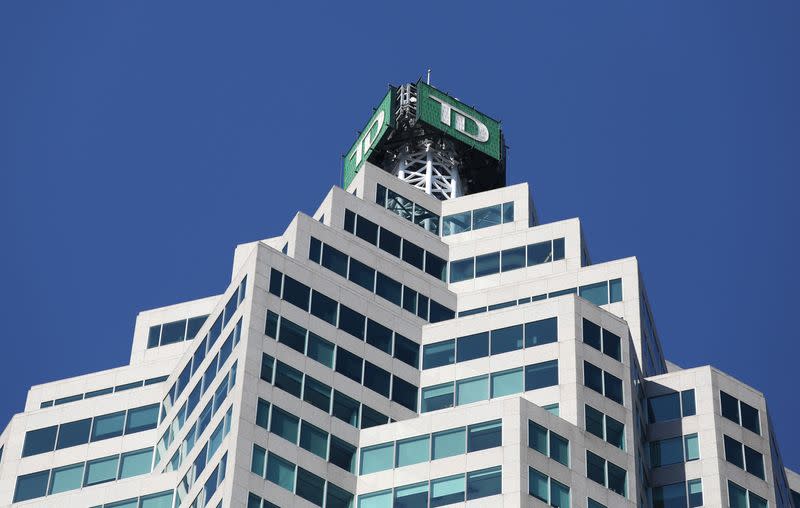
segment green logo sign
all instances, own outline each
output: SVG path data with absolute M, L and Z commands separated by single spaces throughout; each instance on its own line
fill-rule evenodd
M 501 144 L 499 123 L 494 120 L 419 80 L 417 84 L 418 98 L 418 118 L 428 124 L 442 131 L 472 147 L 498 160 L 501 158 Z
M 344 180 L 343 187 L 347 188 L 361 168 L 364 162 L 368 159 L 378 142 L 385 134 L 392 121 L 392 105 L 394 93 L 394 89 L 390 89 L 380 104 L 355 143 L 348 152 L 344 160 Z

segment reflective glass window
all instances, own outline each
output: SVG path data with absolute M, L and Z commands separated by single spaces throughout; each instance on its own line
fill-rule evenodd
M 558 341 L 557 324 L 557 318 L 556 317 L 530 322 L 525 324 L 525 347 L 531 347 Z
M 316 291 L 313 291 L 311 301 L 310 313 L 314 316 L 319 318 L 336 327 L 338 312 L 338 303 L 331 298 Z
M 555 460 L 568 467 L 569 467 L 569 444 L 568 440 L 558 434 L 551 431 L 549 434 L 549 456 Z
M 514 202 L 507 202 L 502 205 L 502 222 L 505 223 L 514 222 Z
M 396 445 L 396 459 L 395 466 L 400 467 L 414 464 L 429 461 L 430 440 L 428 435 L 407 439 L 398 441 Z
M 415 368 L 419 368 L 419 344 L 399 334 L 395 334 L 394 345 L 394 358 L 395 358 Z
M 401 305 L 402 295 L 402 284 L 387 276 L 380 272 L 377 273 L 376 292 L 377 295 L 399 306 Z
M 522 349 L 523 341 L 523 325 L 516 325 L 491 331 L 491 354 L 494 355 L 517 350 Z
M 472 452 L 500 446 L 502 442 L 502 423 L 500 419 L 494 421 L 477 424 L 469 425 L 467 433 L 468 438 L 467 443 L 467 451 Z
M 362 475 L 384 470 L 391 469 L 394 463 L 394 443 L 386 443 L 384 444 L 363 448 L 361 451 L 360 474 Z
M 414 290 L 407 286 L 403 286 L 403 298 L 402 307 L 409 312 L 416 315 L 417 299 L 418 293 Z
M 268 429 L 270 403 L 260 398 L 258 398 L 256 417 L 256 424 L 264 429 Z
M 283 488 L 292 492 L 294 491 L 294 487 L 295 465 L 288 461 L 272 453 L 268 453 L 267 470 L 266 476 L 267 480 L 280 486 Z
M 585 408 L 585 426 L 587 431 L 603 440 L 604 438 L 604 414 L 590 406 L 586 405 Z
M 699 459 L 699 448 L 698 433 L 688 435 L 684 436 L 685 459 L 686 461 L 697 460 Z
M 529 420 L 528 425 L 528 443 L 529 447 L 544 455 L 548 455 L 548 432 L 546 428 L 534 422 Z
M 558 385 L 558 368 L 557 359 L 528 366 L 525 367 L 525 391 L 546 387 Z
M 84 463 L 76 464 L 52 470 L 52 480 L 51 480 L 48 494 L 50 495 L 80 488 L 83 476 L 84 467 Z
M 605 460 L 592 452 L 587 450 L 587 477 L 605 487 Z
M 300 447 L 307 450 L 323 459 L 327 459 L 328 441 L 328 433 L 304 420 L 301 425 L 300 434 L 300 439 L 299 443 Z
M 459 474 L 453 476 L 432 480 L 430 486 L 430 507 L 435 507 L 444 506 L 456 503 L 462 503 L 465 499 L 465 493 L 466 483 L 464 474 Z
M 451 364 L 455 362 L 455 341 L 453 339 L 426 345 L 423 348 L 423 369 L 428 369 Z
M 472 215 L 471 211 L 468 211 L 446 216 L 442 218 L 442 235 L 445 236 L 466 232 L 471 230 Z
M 552 244 L 551 240 L 534 244 L 527 245 L 527 266 L 531 266 L 541 264 L 552 260 L 551 256 Z
M 94 418 L 94 423 L 91 434 L 91 441 L 93 442 L 120 436 L 123 434 L 123 430 L 125 419 L 125 411 L 121 411 L 116 413 L 100 416 Z
M 601 394 L 603 393 L 603 371 L 599 368 L 588 362 L 584 362 L 584 384 L 589 388 Z
M 610 302 L 613 303 L 622 301 L 622 280 L 618 278 L 609 281 L 609 292 Z
M 446 274 L 447 262 L 443 259 L 430 253 L 432 252 L 427 252 L 425 258 L 425 272 L 442 281 L 446 281 Z
M 627 495 L 626 475 L 626 471 L 612 463 L 608 462 L 607 464 L 608 488 L 614 492 L 624 497 Z
M 349 424 L 355 427 L 358 427 L 359 417 L 359 409 L 360 405 L 357 401 L 338 391 L 334 391 L 332 410 L 332 415 Z
M 748 508 L 747 495 L 747 491 L 741 487 L 730 481 L 728 481 L 728 490 L 729 504 L 730 508 Z
M 308 310 L 309 306 L 310 288 L 306 285 L 290 277 L 286 276 L 284 278 L 283 299 L 288 302 L 304 310 Z
M 657 467 L 680 463 L 684 461 L 683 442 L 682 436 L 651 442 L 650 449 L 651 463 L 652 467 Z
M 474 278 L 474 257 L 450 262 L 450 283 L 458 282 Z
M 491 374 L 491 396 L 492 398 L 524 392 L 524 381 L 523 370 L 520 366 L 520 368 L 494 373 Z
M 333 368 L 334 352 L 334 344 L 309 331 L 307 345 L 307 356 L 312 359 L 330 368 Z
M 330 411 L 331 397 L 332 388 L 306 375 L 303 393 L 303 400 L 309 403 L 327 413 Z
M 475 257 L 475 277 L 481 277 L 499 273 L 500 269 L 500 252 L 494 252 L 477 256 Z
M 432 459 L 438 459 L 457 455 L 464 454 L 466 450 L 466 427 L 460 427 L 462 428 L 452 429 L 432 434 Z
M 265 328 L 265 334 L 269 337 L 275 339 L 277 338 L 277 334 L 279 318 L 278 314 L 268 310 Z M 194 362 L 197 364 L 193 367 L 196 369 L 200 362 Z M 202 361 L 202 359 L 199 360 Z
M 542 501 L 545 503 L 549 503 L 549 492 L 548 477 L 540 472 L 533 468 L 529 468 L 529 494 Z
M 273 379 L 274 363 L 275 362 L 274 358 L 264 353 L 262 356 L 262 363 L 260 373 L 260 378 L 268 383 L 272 383 Z
M 15 503 L 48 495 L 47 492 L 50 470 L 45 471 L 19 476 L 17 479 L 14 497 Z
M 140 508 L 169 508 L 172 506 L 173 494 L 172 490 L 165 492 L 148 495 L 140 498 Z
M 760 435 L 760 427 L 759 414 L 757 409 L 743 402 L 740 402 L 741 425 L 755 433 Z
M 624 428 L 624 424 L 606 415 L 605 417 L 606 427 L 606 441 L 621 449 L 625 449 Z
M 688 416 L 692 416 L 696 414 L 695 400 L 695 396 L 694 389 L 681 391 L 682 414 L 684 417 Z
M 375 270 L 361 262 L 354 259 L 355 258 L 350 258 L 350 267 L 348 279 L 356 284 L 373 293 L 375 285 Z
M 53 426 L 26 432 L 23 448 L 22 456 L 25 457 L 54 450 L 58 426 Z
M 180 320 L 162 325 L 161 339 L 160 344 L 162 346 L 184 341 L 185 337 L 186 320 Z
M 483 470 L 467 473 L 467 499 L 470 500 L 500 494 L 502 487 L 501 469 L 499 466 Z
M 456 404 L 461 405 L 488 399 L 489 394 L 488 385 L 488 375 L 485 375 L 457 381 L 456 384 Z
M 290 414 L 275 406 L 273 406 L 272 411 L 270 428 L 270 432 L 283 438 L 292 443 L 297 443 L 299 420 L 296 416 Z
M 279 342 L 303 354 L 305 353 L 306 329 L 295 323 L 285 318 L 284 317 L 281 321 L 278 339 Z
M 502 220 L 501 211 L 501 205 L 494 205 L 488 207 L 477 209 L 473 211 L 472 229 L 475 230 L 501 224 Z
M 608 304 L 608 285 L 606 281 L 579 287 L 579 296 L 580 296 L 594 304 L 599 306 Z
M 422 389 L 421 412 L 427 412 L 452 407 L 454 404 L 454 383 L 451 382 Z
M 122 454 L 120 463 L 119 478 L 122 479 L 145 474 L 150 472 L 153 453 L 153 449 L 150 448 Z
M 278 361 L 275 370 L 274 386 L 282 389 L 300 399 L 303 375 L 299 370 L 293 368 L 282 362 Z
M 681 418 L 681 406 L 678 392 L 669 394 L 648 398 L 648 414 L 649 422 L 653 423 Z
M 690 508 L 699 507 L 703 505 L 702 481 L 699 478 L 694 480 L 690 480 L 687 482 L 688 498 Z
M 564 259 L 565 255 L 565 243 L 564 238 L 553 239 L 553 260 L 555 261 Z
M 415 204 L 414 211 L 414 223 L 424 228 L 425 230 L 437 235 L 439 234 L 439 216 L 428 210 L 418 204 Z
M 297 468 L 296 494 L 302 498 L 317 506 L 323 507 L 325 481 L 324 479 L 300 467 Z
M 748 492 L 749 508 L 767 508 L 768 504 L 767 500 L 759 496 L 752 492 Z
M 355 467 L 356 447 L 340 439 L 331 434 L 330 439 L 328 460 L 333 464 L 343 469 L 352 473 L 355 473 Z
M 56 449 L 61 449 L 88 443 L 92 419 L 88 418 L 83 420 L 61 424 L 59 431 Z M 157 409 L 156 416 L 157 418 Z
M 366 405 L 362 405 L 361 410 L 361 428 L 365 429 L 385 424 L 389 422 L 389 417 L 373 409 Z
M 584 318 L 582 327 L 583 333 L 583 342 L 588 345 L 599 351 L 602 351 L 602 330 L 600 326 Z
M 489 332 L 483 332 L 471 335 L 457 338 L 457 361 L 461 362 L 488 356 L 489 352 Z
M 614 376 L 607 372 L 603 372 L 605 396 L 614 401 L 623 404 L 623 395 L 622 380 Z
M 392 401 L 396 402 L 413 411 L 417 411 L 417 406 L 418 388 L 412 384 L 396 376 L 394 376 L 392 384 Z
M 84 486 L 88 486 L 116 480 L 117 476 L 117 469 L 119 456 L 113 456 L 87 462 L 84 482 Z
M 604 329 L 603 332 L 603 352 L 610 357 L 616 359 L 617 361 L 621 361 L 621 341 L 620 337 Z
M 347 277 L 348 256 L 327 244 L 323 244 L 322 255 L 322 266 L 338 274 L 343 277 Z M 287 285 L 284 281 L 284 286 Z M 287 290 L 284 288 L 284 293 Z
M 392 490 L 390 489 L 384 491 L 363 495 L 359 495 L 358 500 L 358 508 L 392 508 L 392 498 L 393 500 Z
M 653 508 L 686 508 L 687 504 L 686 493 L 686 486 L 684 482 L 681 482 L 653 488 Z
M 322 246 L 321 242 L 317 238 L 311 237 L 309 247 L 309 260 L 319 264 L 321 263 L 321 252 Z M 354 214 L 350 211 L 346 209 L 345 216 L 345 230 L 346 230 L 352 233 L 352 229 L 348 229 L 348 219 L 354 220 Z M 350 227 L 352 228 L 352 224 Z

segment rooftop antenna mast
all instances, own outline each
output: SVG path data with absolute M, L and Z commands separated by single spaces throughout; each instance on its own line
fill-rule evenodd
M 431 71 L 430 67 L 429 69 L 428 67 L 427 72 L 426 84 L 430 85 Z

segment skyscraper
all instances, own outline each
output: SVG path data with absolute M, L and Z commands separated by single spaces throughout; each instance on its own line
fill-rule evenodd
M 230 285 L 219 294 L 138 314 L 128 366 L 31 387 L 23 413 L 15 415 L 0 436 L 0 505 L 126 508 L 319 506 L 360 508 L 464 506 L 655 507 L 729 506 L 735 508 L 800 507 L 800 476 L 784 468 L 763 394 L 710 366 L 682 370 L 664 357 L 636 257 L 593 265 L 577 218 L 540 225 L 526 184 L 506 186 L 504 141 L 499 122 L 425 83 L 391 87 L 343 160 L 343 187 L 333 187 L 312 216 L 298 213 L 280 236 L 240 245 L 234 251 Z

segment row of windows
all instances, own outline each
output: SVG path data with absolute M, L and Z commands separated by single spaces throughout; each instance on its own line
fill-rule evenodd
M 658 467 L 687 462 L 699 459 L 699 441 L 697 433 L 681 436 L 650 442 L 650 455 L 651 467 Z
M 585 405 L 585 424 L 586 430 L 590 433 L 623 450 L 625 449 L 625 439 L 624 424 L 613 418 L 595 409 L 588 405 Z
M 14 497 L 14 503 L 81 488 L 149 473 L 151 469 L 153 448 L 139 450 L 111 456 L 20 476 L 17 479 Z
M 411 384 L 351 352 L 326 340 L 283 317 L 268 311 L 266 334 L 291 348 L 328 367 L 356 382 L 416 412 L 416 397 L 418 389 L 415 385 Z
M 618 361 L 622 361 L 621 356 L 621 341 L 620 337 L 592 322 L 583 318 L 582 326 L 583 336 L 583 342 L 593 348 Z
M 442 236 L 446 236 L 512 222 L 514 221 L 514 201 L 444 216 L 442 222 Z
M 703 498 L 702 483 L 700 479 L 696 479 L 652 488 L 653 508 L 691 508 L 703 506 Z
M 149 328 L 147 348 L 153 348 L 163 346 L 194 339 L 196 335 L 208 317 L 208 315 L 204 315 L 162 324 L 154 325 Z
M 565 466 L 569 467 L 569 441 L 565 438 L 554 432 L 534 422 L 529 420 L 528 425 L 528 446 L 542 454 L 553 459 Z
M 191 503 L 190 508 L 205 508 L 210 500 L 213 496 L 226 477 L 227 463 L 227 451 L 218 464 L 211 473 L 207 479 L 203 487 L 197 495 L 194 501 Z M 216 508 L 222 508 L 222 500 L 221 499 Z M 180 500 L 179 498 L 176 506 L 179 506 Z
M 235 385 L 237 370 L 237 363 L 234 363 L 227 375 L 216 389 L 213 397 L 206 404 L 200 412 L 198 417 L 187 433 L 183 441 L 174 453 L 166 467 L 166 471 L 177 470 L 192 450 L 216 413 L 220 410 Z M 169 447 L 177 433 L 172 427 L 177 427 L 177 423 L 173 423 L 158 443 L 156 454 L 156 464 Z
M 176 381 L 170 389 L 163 402 L 164 415 L 170 411 L 173 405 L 187 388 L 192 378 L 197 372 L 207 353 L 212 350 L 227 324 L 231 321 L 234 314 L 245 297 L 247 281 L 246 275 L 231 296 L 220 314 L 215 320 L 209 331 L 197 347 Z M 219 359 L 228 357 L 231 351 L 240 340 L 241 332 L 241 319 L 237 324 L 234 331 L 229 334 L 218 355 Z M 200 390 L 204 393 L 210 381 L 214 378 L 218 369 L 224 362 L 215 357 L 202 376 L 202 382 L 206 387 Z M 201 381 L 199 381 L 193 390 L 198 390 Z M 180 419 L 180 414 L 175 416 Z
M 355 427 L 364 429 L 388 423 L 390 418 L 319 381 L 283 363 L 264 353 L 262 356 L 261 379 L 269 383 L 339 419 Z
M 587 450 L 586 454 L 587 466 L 587 478 L 595 482 L 624 497 L 627 495 L 627 474 L 626 470 Z
M 264 460 L 257 464 L 253 464 L 253 472 L 270 482 L 291 492 L 317 506 L 329 508 L 346 508 L 352 505 L 353 495 L 341 488 L 273 453 L 269 452 Z
M 173 490 L 153 494 L 100 505 L 92 508 L 171 508 L 173 499 Z
M 358 508 L 422 508 L 443 506 L 500 494 L 502 490 L 502 474 L 501 465 L 490 468 L 464 473 L 414 484 L 358 496 Z
M 447 261 L 385 228 L 351 211 L 346 209 L 345 213 L 344 230 L 354 235 L 443 282 L 447 282 Z
M 648 419 L 649 423 L 655 423 L 673 420 L 683 417 L 692 416 L 696 414 L 695 399 L 695 394 L 694 389 L 690 389 L 679 392 L 675 392 L 659 396 L 651 397 L 647 398 L 648 412 Z
M 721 403 L 721 412 L 722 416 L 730 420 L 755 433 L 760 435 L 760 426 L 759 411 L 755 408 L 739 400 L 723 391 L 720 391 Z
M 453 283 L 491 275 L 564 259 L 564 237 L 553 240 L 531 244 L 457 260 L 450 262 L 449 275 L 449 282 Z
M 259 398 L 257 406 L 256 424 L 266 430 L 290 442 L 351 473 L 355 473 L 355 465 L 356 447 L 349 443 L 305 421 L 273 404 Z M 252 464 L 263 462 L 266 451 L 254 443 Z
M 172 421 L 160 440 L 168 447 L 189 419 L 202 397 L 216 380 L 223 366 L 240 340 L 242 323 L 240 319 L 204 372 L 197 382 L 184 403 L 174 416 Z M 213 400 L 219 399 L 220 404 L 230 389 L 226 385 L 232 386 L 235 379 L 235 362 L 227 383 L 223 381 L 217 388 Z M 188 364 L 186 369 L 181 373 L 175 387 L 183 389 L 191 377 Z M 172 396 L 168 394 L 162 403 L 162 421 L 172 407 Z M 164 451 L 160 446 L 159 453 Z M 208 404 L 205 409 L 208 410 Z
M 479 333 L 429 344 L 423 347 L 423 369 L 429 369 L 489 356 L 554 342 L 558 341 L 557 324 L 557 317 L 545 319 Z
M 418 204 L 377 183 L 376 192 L 376 203 L 384 208 L 438 236 L 440 219 L 439 215 L 435 214 Z
M 584 360 L 584 382 L 585 386 L 620 404 L 623 404 L 623 387 L 621 379 Z
M 598 306 L 622 301 L 622 279 L 611 280 L 587 285 L 576 288 L 571 288 L 524 298 L 466 310 L 458 312 L 458 317 L 463 317 L 515 306 L 548 299 L 568 294 L 577 294 Z
M 729 480 L 728 484 L 729 504 L 730 508 L 768 508 L 768 504 L 767 500 L 744 488 Z
M 763 480 L 765 479 L 764 463 L 762 454 L 755 450 L 724 434 L 724 445 L 726 461 L 754 475 Z
M 529 467 L 529 494 L 538 499 L 554 507 L 563 508 L 570 508 L 570 488 L 563 484 L 531 467 Z
M 86 399 L 92 398 L 108 394 L 115 393 L 151 385 L 161 383 L 167 380 L 169 376 L 159 376 L 115 386 L 91 391 L 85 393 L 68 396 L 53 400 L 40 402 L 40 408 L 46 408 Z
M 539 363 L 517 368 L 428 387 L 422 389 L 421 406 L 421 412 L 427 412 L 470 403 L 541 388 L 558 385 L 558 366 L 557 359 L 545 362 Z
M 103 440 L 156 428 L 158 421 L 159 404 L 145 406 L 104 415 L 33 430 L 26 431 L 22 454 L 22 458 L 38 454 Z
M 224 439 L 230 431 L 232 423 L 232 416 L 233 406 L 231 405 L 223 418 L 211 434 L 208 441 L 201 449 L 179 484 L 176 491 L 176 507 L 180 504 L 206 467 L 209 461 L 220 447 Z M 227 452 L 219 464 L 223 469 L 223 476 Z M 216 489 L 217 484 L 210 487 L 211 483 L 207 482 L 204 488 Z M 198 432 L 197 437 L 201 436 Z
M 310 243 L 309 259 L 409 312 L 427 321 L 436 322 L 453 318 L 455 314 L 452 310 L 369 266 L 311 236 Z M 299 293 L 295 296 L 301 308 L 303 304 L 304 295 L 306 307 L 310 293 L 307 286 L 292 288 Z M 284 286 L 284 294 L 288 290 Z
M 310 307 L 307 300 L 294 298 L 295 288 L 301 286 L 308 287 L 272 268 L 270 278 L 269 292 L 278 297 L 325 321 L 352 336 L 369 344 L 401 361 L 410 365 L 415 368 L 419 368 L 419 345 L 387 327 L 361 314 L 315 290 L 311 294 Z M 269 320 L 266 325 L 268 331 L 272 325 Z
M 482 450 L 502 446 L 502 423 L 500 419 L 447 430 L 367 447 L 361 449 L 359 474 L 363 475 L 390 469 Z

